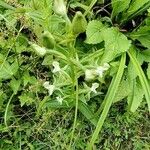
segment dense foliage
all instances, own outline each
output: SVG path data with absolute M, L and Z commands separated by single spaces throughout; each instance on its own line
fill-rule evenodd
M 0 3 L 0 118 L 0 149 L 6 150 L 21 149 L 30 150 L 53 149 L 63 150 L 70 149 L 86 149 L 90 150 L 95 149 L 127 150 L 131 149 L 140 150 L 146 150 L 150 149 L 150 136 L 148 130 L 150 130 L 150 47 L 150 0 L 104 0 L 70 0 L 66 1 L 62 0 L 1 0 Z

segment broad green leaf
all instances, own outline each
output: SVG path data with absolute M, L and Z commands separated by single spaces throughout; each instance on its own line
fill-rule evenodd
M 110 28 L 106 30 L 105 31 L 104 37 L 105 45 L 105 50 L 108 51 L 115 51 L 116 54 L 122 53 L 127 51 L 130 47 L 131 43 L 124 34 L 120 33 L 118 29 L 116 28 L 112 28 L 114 27 Z
M 131 112 L 135 112 L 140 105 L 142 101 L 144 96 L 144 92 L 142 87 L 140 83 L 136 82 L 136 80 L 134 80 L 133 85 L 134 83 L 133 88 L 131 94 L 128 98 L 128 102 L 130 106 L 130 110 Z
M 116 16 L 121 12 L 127 9 L 128 8 L 131 1 L 132 0 L 112 0 L 112 5 L 113 9 L 112 14 L 112 19 L 115 15 Z
M 145 47 L 150 48 L 150 26 L 144 26 L 140 28 L 138 28 L 140 29 L 130 34 L 130 36 L 133 40 L 137 40 Z
M 105 28 L 107 27 L 103 25 L 101 21 L 94 20 L 90 22 L 89 23 L 87 27 L 86 32 L 87 37 L 85 42 L 89 44 L 95 44 L 99 43 L 103 41 L 103 30 L 107 29 Z
M 127 38 L 126 36 L 119 32 L 120 31 L 116 28 L 112 28 L 114 27 L 107 29 L 106 29 L 104 33 L 105 33 L 104 35 L 105 49 L 104 54 L 102 58 L 102 63 L 111 61 L 112 60 L 116 57 L 120 55 L 121 53 L 125 52 L 130 48 L 131 44 L 131 43 Z

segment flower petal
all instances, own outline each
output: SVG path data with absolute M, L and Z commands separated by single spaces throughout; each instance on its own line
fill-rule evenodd
M 93 83 L 91 88 L 90 89 L 92 92 L 97 93 L 96 89 L 99 87 L 99 83 Z
M 52 64 L 54 68 L 52 71 L 54 73 L 59 72 L 61 69 L 59 65 L 59 62 L 55 61 L 52 63 Z

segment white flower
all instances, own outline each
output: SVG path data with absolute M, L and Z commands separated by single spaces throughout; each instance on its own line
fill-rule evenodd
M 68 13 L 67 12 L 66 6 L 64 0 L 54 0 L 54 7 L 53 8 L 55 13 L 59 15 L 64 16 Z
M 63 98 L 59 96 L 55 98 L 57 99 L 56 100 L 62 105 Z
M 97 75 L 101 77 L 102 79 L 104 71 L 104 70 L 102 66 L 98 66 L 100 67 L 97 67 L 96 71 Z
M 89 70 L 88 68 L 85 72 L 85 80 L 90 80 L 94 79 L 96 75 L 95 74 L 95 70 L 93 69 Z
M 32 47 L 39 56 L 44 56 L 46 53 L 46 49 L 44 47 L 40 47 L 39 45 L 32 43 L 31 44 Z
M 93 83 L 91 88 L 90 89 L 92 92 L 97 93 L 96 89 L 100 86 L 99 85 L 98 83 Z
M 46 88 L 48 90 L 49 94 L 50 97 L 53 93 L 55 89 L 55 86 L 54 85 L 50 85 L 48 81 L 47 81 L 43 84 L 44 88 Z
M 56 61 L 55 60 L 52 64 L 54 68 L 52 71 L 54 73 L 59 72 L 61 70 L 59 64 L 60 63 Z
M 104 72 L 104 71 L 108 70 L 110 66 L 108 63 L 104 63 L 104 65 L 102 66 L 97 67 L 96 71 L 97 75 L 101 77 L 102 79 Z
M 111 66 L 107 63 L 104 63 L 103 68 L 104 70 L 108 70 L 110 67 Z

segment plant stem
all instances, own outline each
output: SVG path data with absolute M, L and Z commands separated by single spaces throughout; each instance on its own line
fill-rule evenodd
M 11 101 L 15 94 L 14 92 L 9 99 L 5 110 L 4 119 L 5 126 L 8 127 L 7 123 L 7 119 L 8 109 Z
M 75 111 L 74 120 L 73 127 L 71 135 L 70 146 L 69 144 L 69 149 L 71 149 L 71 147 L 73 139 L 76 126 L 77 118 L 78 111 L 78 107 L 79 97 L 78 98 L 79 93 L 79 89 L 78 82 L 77 73 L 75 72 L 76 77 L 75 82 L 76 87 L 75 85 L 76 89 L 76 98 L 75 107 Z

